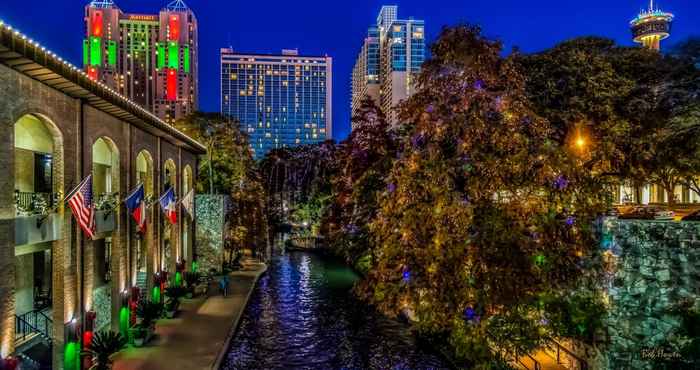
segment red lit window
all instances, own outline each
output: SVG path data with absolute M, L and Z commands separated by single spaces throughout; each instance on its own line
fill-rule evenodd
M 173 69 L 168 69 L 167 76 L 167 100 L 171 101 L 175 101 L 177 98 L 177 74 L 175 70 Z
M 170 34 L 170 41 L 177 41 L 179 40 L 180 28 L 180 24 L 179 19 L 177 15 L 171 15 L 169 20 Z
M 98 37 L 102 37 L 103 33 L 103 13 L 100 11 L 95 11 L 92 16 L 91 24 L 92 26 L 92 36 Z
M 88 76 L 91 80 L 96 81 L 97 79 L 97 69 L 93 67 L 90 67 L 88 70 Z

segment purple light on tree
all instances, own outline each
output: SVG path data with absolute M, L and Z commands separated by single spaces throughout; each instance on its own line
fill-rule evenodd
M 396 189 L 396 185 L 393 183 L 389 183 L 387 186 L 387 190 L 389 193 L 393 193 Z
M 425 139 L 423 135 L 421 134 L 416 134 L 411 138 L 411 142 L 414 147 L 419 147 L 423 146 Z
M 470 306 L 471 307 L 467 307 L 464 311 L 464 317 L 466 321 L 472 321 L 476 318 L 476 314 L 475 309 Z
M 575 222 L 575 217 L 571 216 L 568 216 L 566 219 L 566 225 L 571 226 L 573 226 Z
M 553 184 L 554 188 L 561 191 L 567 188 L 569 184 L 569 182 L 563 175 L 559 175 L 555 180 Z

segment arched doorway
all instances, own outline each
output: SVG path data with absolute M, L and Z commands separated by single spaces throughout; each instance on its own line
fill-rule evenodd
M 99 331 L 111 324 L 113 292 L 118 292 L 125 288 L 124 276 L 118 276 L 119 261 L 114 260 L 120 255 L 114 249 L 118 248 L 116 236 L 120 200 L 119 195 L 119 153 L 116 145 L 110 138 L 102 137 L 93 142 L 92 149 L 93 198 L 95 209 L 96 235 L 91 247 L 85 248 L 86 267 L 90 270 L 86 271 L 85 285 L 87 289 L 85 293 L 86 310 L 91 310 L 96 312 L 95 330 Z
M 137 232 L 136 224 L 132 229 L 134 237 L 133 246 L 131 253 L 132 265 L 132 285 L 136 285 L 144 291 L 147 289 L 147 278 L 158 270 L 157 259 L 154 255 L 155 251 L 151 249 L 153 237 L 152 224 L 152 214 L 147 206 L 146 213 L 146 231 L 142 234 Z M 136 156 L 135 171 L 135 176 L 136 184 L 143 184 L 145 196 L 147 201 L 153 199 L 154 191 L 154 179 L 153 160 L 151 155 L 147 150 L 143 150 Z
M 193 238 L 192 225 L 193 223 L 190 215 L 185 211 L 181 212 L 183 217 L 182 222 L 183 227 L 182 236 L 182 260 L 190 263 L 193 259 L 193 250 L 192 246 Z M 185 197 L 193 188 L 193 172 L 191 166 L 185 165 L 183 172 L 183 187 L 182 196 Z
M 54 256 L 55 246 L 62 241 L 61 219 L 60 215 L 64 208 L 60 199 L 63 190 L 63 144 L 61 132 L 48 118 L 39 114 L 25 114 L 14 123 L 14 175 L 15 227 L 14 253 L 15 257 L 15 280 L 14 293 L 15 315 L 21 318 L 35 311 L 39 311 L 50 317 L 55 313 L 54 321 L 64 322 L 63 307 L 53 311 L 54 288 L 63 282 L 53 280 L 54 265 L 61 263 L 60 256 Z
M 163 217 L 162 220 L 163 229 L 162 236 L 162 262 L 161 269 L 175 273 L 174 272 L 176 263 L 179 256 L 179 249 L 177 233 L 177 225 L 173 225 Z M 178 197 L 177 167 L 173 159 L 169 159 L 164 162 L 163 177 L 163 184 L 162 195 L 172 187 L 176 197 Z

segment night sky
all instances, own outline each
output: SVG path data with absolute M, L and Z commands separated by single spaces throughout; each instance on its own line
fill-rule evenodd
M 194 11 L 199 21 L 200 109 L 206 111 L 219 111 L 219 48 L 231 46 L 241 52 L 278 52 L 283 48 L 298 48 L 301 54 L 328 54 L 334 58 L 333 122 L 335 139 L 344 139 L 349 131 L 349 103 L 351 71 L 368 26 L 374 22 L 381 5 L 399 5 L 399 18 L 425 19 L 428 41 L 433 40 L 444 25 L 468 22 L 481 25 L 488 36 L 501 39 L 508 49 L 518 45 L 525 53 L 542 50 L 568 38 L 586 35 L 598 35 L 611 38 L 623 44 L 631 44 L 628 23 L 649 0 L 588 0 L 584 1 L 562 0 L 407 0 L 388 2 L 373 0 L 366 1 L 300 0 L 292 1 L 270 0 L 185 0 Z M 0 19 L 12 25 L 76 65 L 81 65 L 81 42 L 84 37 L 83 8 L 88 1 L 76 0 L 31 1 L 23 0 L 1 0 Z M 680 41 L 691 35 L 700 35 L 700 0 L 662 0 L 658 5 L 676 15 L 672 35 L 665 45 Z M 115 0 L 116 4 L 125 12 L 142 13 L 157 13 L 169 0 Z

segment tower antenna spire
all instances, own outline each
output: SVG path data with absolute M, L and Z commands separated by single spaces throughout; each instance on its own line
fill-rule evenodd
M 653 0 L 650 0 L 650 9 L 649 7 L 650 12 L 653 12 L 654 8 Z

